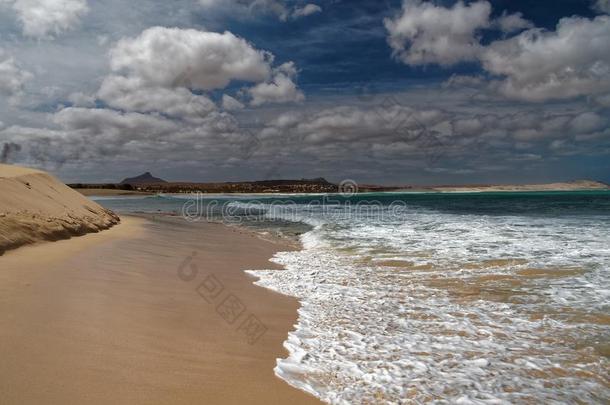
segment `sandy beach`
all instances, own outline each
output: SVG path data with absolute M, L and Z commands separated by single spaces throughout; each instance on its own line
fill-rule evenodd
M 121 224 L 109 230 L 68 240 L 23 247 L 0 256 L 0 310 L 4 315 L 0 320 L 0 404 L 42 403 L 49 404 L 191 404 L 195 403 L 220 404 L 319 403 L 316 399 L 291 387 L 273 374 L 276 358 L 287 355 L 281 344 L 296 321 L 298 304 L 296 300 L 253 285 L 253 280 L 241 270 L 274 267 L 268 260 L 277 251 L 291 248 L 276 242 L 264 241 L 249 233 L 218 224 L 202 223 L 189 224 L 180 219 L 164 217 L 145 218 L 125 217 Z
M 120 222 L 119 217 L 70 188 L 48 173 L 24 167 L 0 164 L 0 256 L 7 250 L 14 249 L 24 245 L 45 241 L 55 241 L 89 233 L 94 233 L 111 227 Z
M 0 0 L 0 405 L 299 404 L 366 405 L 610 404 L 610 0 L 520 1 L 464 0 L 200 0 L 188 1 Z

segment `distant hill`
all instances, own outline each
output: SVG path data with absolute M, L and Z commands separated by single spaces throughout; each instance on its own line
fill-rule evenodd
M 135 177 L 129 178 L 124 179 L 120 184 L 130 184 L 134 185 L 139 184 L 151 184 L 168 183 L 164 180 L 153 176 L 149 171 L 143 174 Z

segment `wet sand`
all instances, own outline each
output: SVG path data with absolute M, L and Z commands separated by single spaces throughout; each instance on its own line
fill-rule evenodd
M 289 386 L 273 374 L 276 358 L 286 356 L 281 344 L 296 321 L 298 304 L 295 300 L 252 285 L 252 280 L 242 269 L 275 268 L 268 260 L 276 251 L 290 249 L 278 242 L 264 241 L 246 232 L 216 224 L 202 223 L 190 224 L 176 218 L 156 217 L 151 220 L 125 216 L 121 224 L 109 230 L 68 240 L 23 247 L 0 256 L 0 359 L 0 404 L 300 404 L 319 403 L 316 399 Z

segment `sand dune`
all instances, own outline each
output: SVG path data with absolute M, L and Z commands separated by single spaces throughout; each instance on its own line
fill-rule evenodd
M 112 227 L 121 220 L 116 215 L 68 187 L 52 176 L 42 171 L 21 167 L 0 164 L 0 255 L 6 251 L 23 245 L 43 241 L 50 241 L 69 238 L 72 236 L 95 232 Z
M 469 186 L 450 186 L 434 187 L 433 191 L 450 192 L 511 192 L 520 191 L 524 192 L 531 191 L 574 191 L 597 190 L 606 190 L 610 189 L 608 185 L 600 182 L 588 180 L 576 180 L 578 181 L 542 184 L 518 185 L 491 185 Z

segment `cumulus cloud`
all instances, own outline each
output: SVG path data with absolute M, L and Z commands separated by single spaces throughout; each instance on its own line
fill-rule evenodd
M 245 105 L 241 102 L 233 97 L 230 96 L 226 94 L 224 94 L 222 98 L 222 108 L 227 111 L 241 110 L 241 109 L 245 108 Z
M 86 0 L 8 0 L 7 2 L 11 3 L 23 27 L 23 34 L 30 37 L 39 38 L 50 38 L 59 35 L 64 32 L 74 29 L 80 22 L 82 18 L 89 10 Z
M 277 68 L 272 67 L 274 58 L 271 53 L 256 49 L 249 43 L 229 32 L 219 33 L 173 28 L 154 27 L 146 30 L 137 37 L 120 40 L 110 51 L 110 63 L 113 73 L 105 78 L 98 92 L 98 97 L 112 107 L 128 111 L 147 112 L 160 112 L 171 116 L 198 119 L 216 111 L 216 106 L 206 95 L 194 94 L 192 90 L 208 91 L 224 88 L 233 81 L 243 81 L 256 83 L 250 91 L 253 98 L 252 105 L 257 106 L 267 102 L 285 102 L 302 100 L 304 96 L 293 81 L 296 74 L 296 68 L 293 63 L 287 63 Z M 224 109 L 228 111 L 244 107 L 240 102 L 226 95 L 222 101 Z
M 258 84 L 247 91 L 252 98 L 250 104 L 254 106 L 259 106 L 266 103 L 275 103 L 298 102 L 305 100 L 304 94 L 299 90 L 293 80 L 297 74 L 296 68 L 292 62 L 281 65 L 275 70 L 271 81 Z
M 0 94 L 5 94 L 11 97 L 17 97 L 22 94 L 24 86 L 33 76 L 31 73 L 21 68 L 12 56 L 5 55 L 3 51 L 0 48 Z
M 253 176 L 264 178 L 270 167 L 280 166 L 285 171 L 289 167 L 316 169 L 322 174 L 329 168 L 319 165 L 320 159 L 341 162 L 344 168 L 356 169 L 361 168 L 381 176 L 411 167 L 415 170 L 455 167 L 455 162 L 465 162 L 459 169 L 480 172 L 479 162 L 519 161 L 522 166 L 540 154 L 557 153 L 566 154 L 566 149 L 552 149 L 549 145 L 572 145 L 582 151 L 591 138 L 610 140 L 606 120 L 599 111 L 557 112 L 548 107 L 539 106 L 526 112 L 485 104 L 485 114 L 478 109 L 427 107 L 415 103 L 408 105 L 395 102 L 392 95 L 389 102 L 380 98 L 371 105 L 341 105 L 331 108 L 311 105 L 306 109 L 273 110 L 273 115 L 262 114 L 255 125 L 241 124 L 228 112 L 213 111 L 196 121 L 186 120 L 165 114 L 119 111 L 102 108 L 66 108 L 50 116 L 56 129 L 38 129 L 13 126 L 0 131 L 0 139 L 24 145 L 19 157 L 29 156 L 27 163 L 50 166 L 72 162 L 77 165 L 96 161 L 118 165 L 127 161 L 162 161 L 169 158 L 182 167 L 204 167 L 208 170 L 221 170 L 246 164 Z M 202 153 L 206 156 L 205 162 L 201 162 Z M 228 94 L 224 101 L 230 103 Z
M 474 60 L 478 53 L 481 46 L 479 42 L 478 34 L 479 30 L 490 26 L 491 5 L 486 1 L 479 1 L 466 5 L 461 0 L 449 9 L 429 2 L 423 2 L 419 0 L 404 0 L 401 14 L 392 19 L 386 18 L 384 24 L 389 34 L 388 41 L 395 57 L 410 65 L 421 65 L 434 63 L 446 66 L 460 62 Z
M 148 84 L 138 78 L 110 75 L 104 80 L 98 93 L 98 97 L 106 102 L 109 106 L 123 110 L 140 112 L 144 113 L 151 112 L 160 112 L 171 116 L 195 119 L 208 114 L 216 110 L 215 104 L 206 96 L 193 94 L 188 88 L 180 87 L 166 87 Z
M 533 23 L 529 21 L 524 19 L 522 13 L 507 14 L 505 11 L 499 18 L 495 20 L 494 24 L 504 33 L 512 33 L 521 30 L 534 27 Z
M 595 112 L 585 112 L 574 117 L 570 122 L 570 125 L 573 133 L 582 134 L 587 134 L 599 130 L 603 128 L 607 125 L 607 120 Z
M 610 14 L 610 0 L 595 0 L 592 6 L 594 10 L 599 12 L 601 13 L 605 13 Z
M 217 163 L 231 156 L 239 156 L 240 150 L 238 146 L 247 139 L 232 116 L 219 112 L 206 115 L 197 122 L 186 121 L 157 114 L 148 114 L 136 112 L 124 112 L 103 108 L 84 108 L 68 107 L 50 116 L 51 121 L 46 128 L 31 128 L 19 126 L 12 126 L 0 131 L 0 139 L 22 145 L 23 163 L 55 169 L 67 162 L 77 165 L 84 165 L 94 162 L 118 162 L 123 160 L 158 161 L 166 158 L 170 154 L 181 161 L 197 161 L 201 156 L 202 151 L 206 152 L 207 160 Z
M 497 90 L 505 96 L 532 101 L 542 101 L 550 99 L 559 99 L 610 92 L 610 16 L 599 16 L 591 20 L 579 17 L 564 18 L 559 21 L 556 31 L 547 32 L 541 29 L 531 29 L 509 39 L 493 42 L 480 54 L 484 69 L 490 73 L 503 78 L 497 85 Z
M 92 135 L 107 134 L 111 135 L 116 134 L 124 135 L 126 132 L 133 131 L 129 138 L 130 139 L 141 137 L 152 138 L 156 134 L 176 129 L 176 125 L 173 121 L 164 119 L 160 117 L 133 112 L 125 113 L 108 109 L 98 108 L 87 108 L 69 107 L 60 111 L 53 116 L 54 123 L 59 124 L 65 131 L 84 131 Z
M 90 94 L 75 92 L 66 97 L 73 106 L 65 108 L 61 107 L 51 117 L 47 128 L 8 127 L 1 131 L 2 137 L 25 146 L 23 154 L 31 159 L 28 163 L 45 166 L 48 162 L 84 161 L 90 159 L 126 158 L 136 156 L 160 159 L 168 153 L 174 153 L 182 159 L 196 161 L 201 150 L 218 155 L 218 163 L 226 164 L 223 159 L 239 159 L 244 153 L 244 146 L 252 142 L 252 132 L 243 130 L 230 111 L 241 109 L 245 107 L 240 101 L 226 94 L 222 97 L 222 111 L 211 100 L 209 92 L 223 88 L 234 80 L 254 83 L 253 105 L 301 100 L 305 97 L 296 87 L 293 80 L 297 74 L 297 68 L 292 61 L 273 68 L 273 55 L 255 48 L 246 41 L 228 32 L 220 33 L 154 27 L 133 38 L 121 39 L 109 52 L 111 72 L 104 78 L 97 92 Z M 10 59 L 6 64 L 11 73 L 16 73 L 14 60 Z M 10 81 L 10 90 L 15 91 L 19 86 Z M 274 88 L 265 90 L 258 86 L 262 83 Z
M 68 100 L 73 106 L 80 107 L 90 107 L 95 105 L 95 96 L 86 94 L 82 92 L 75 92 L 68 95 Z
M 405 143 L 421 149 L 433 138 L 439 141 L 439 148 L 443 148 L 448 153 L 458 152 L 463 155 L 476 154 L 481 151 L 464 149 L 462 145 L 472 145 L 475 141 L 478 146 L 488 148 L 496 144 L 512 145 L 516 147 L 519 142 L 526 141 L 533 142 L 550 139 L 564 139 L 588 134 L 605 129 L 608 121 L 598 113 L 593 111 L 578 113 L 558 113 L 543 109 L 534 111 L 522 112 L 495 111 L 483 114 L 475 112 L 469 113 L 436 108 L 425 108 L 400 105 L 384 106 L 380 105 L 374 108 L 363 108 L 352 106 L 346 106 L 300 115 L 296 118 L 290 113 L 273 121 L 271 126 L 284 133 L 298 134 L 300 139 L 309 144 L 324 143 L 359 143 L 385 145 L 395 143 Z
M 541 101 L 604 94 L 610 93 L 610 16 L 598 16 L 593 19 L 578 17 L 568 17 L 560 20 L 554 32 L 535 27 L 520 14 L 503 14 L 495 20 L 490 20 L 491 6 L 487 1 L 480 1 L 466 5 L 461 1 L 449 8 L 417 0 L 404 0 L 402 13 L 393 19 L 386 19 L 385 24 L 388 31 L 388 41 L 396 57 L 408 65 L 436 64 L 447 66 L 466 61 L 479 61 L 486 72 L 495 78 L 488 86 L 489 91 L 511 98 L 529 101 Z M 482 45 L 477 33 L 480 29 L 498 29 L 507 34 L 521 32 L 508 38 Z
M 485 93 L 491 76 L 496 90 L 503 91 L 503 85 L 511 80 L 522 87 L 514 97 L 522 99 L 528 88 L 537 89 L 536 80 L 516 81 L 517 73 L 480 71 L 470 76 L 453 76 L 442 90 L 429 85 L 398 95 L 411 103 L 381 105 L 383 95 L 375 94 L 365 99 L 335 96 L 296 106 L 271 104 L 303 101 L 304 95 L 297 87 L 297 68 L 292 62 L 277 67 L 273 55 L 232 34 L 156 27 L 116 42 L 112 34 L 101 42 L 109 47 L 110 72 L 98 67 L 87 83 L 81 80 L 54 93 L 34 108 L 0 116 L 6 125 L 0 128 L 0 140 L 22 146 L 22 151 L 11 153 L 11 161 L 48 167 L 67 180 L 94 181 L 124 177 L 124 173 L 149 162 L 164 170 L 175 168 L 175 178 L 198 180 L 260 178 L 280 158 L 295 172 L 281 171 L 280 176 L 302 176 L 365 172 L 373 182 L 403 180 L 406 171 L 419 181 L 422 170 L 441 173 L 475 173 L 479 181 L 482 162 L 519 161 L 519 168 L 541 156 L 547 167 L 554 152 L 565 154 L 567 150 L 601 154 L 610 141 L 606 108 L 610 105 L 609 92 L 598 91 L 585 100 L 524 106 L 489 96 L 483 104 L 466 93 Z M 522 35 L 518 31 L 532 29 L 521 15 L 505 16 L 473 21 L 472 42 L 459 39 L 464 30 L 447 23 L 438 27 L 440 33 L 463 48 L 466 60 L 481 60 L 493 47 Z M 413 53 L 418 66 L 425 60 L 464 61 L 463 56 L 445 57 L 425 27 L 422 32 L 404 40 L 404 51 L 396 57 L 410 55 L 411 43 L 431 43 L 431 49 Z M 39 93 L 66 83 L 74 69 L 59 80 L 30 84 L 25 80 L 3 87 L 3 93 L 34 89 Z M 487 29 L 507 34 L 498 44 L 478 44 L 479 33 Z M 95 34 L 89 42 L 88 54 L 73 48 L 70 54 L 76 61 L 99 52 Z M 24 71 L 16 59 L 0 57 L 0 66 L 11 66 L 5 71 Z M 28 69 L 50 70 L 48 60 L 69 59 L 56 53 Z M 518 42 L 507 65 L 520 61 L 525 48 Z M 295 2 L 281 2 L 291 20 Z M 540 31 L 538 41 L 558 33 L 554 31 Z M 543 62 L 541 76 L 554 74 Z M 27 54 L 19 53 L 19 60 L 37 61 Z M 175 25 L 159 19 L 147 25 Z M 460 7 L 477 10 L 470 1 Z M 326 159 L 336 163 L 331 167 L 322 163 Z M 59 40 L 45 45 L 64 46 Z M 0 74 L 0 82 L 6 81 L 7 74 Z M 582 50 L 595 46 L 582 43 Z M 243 88 L 237 93 L 231 83 Z M 445 8 L 452 13 L 457 6 Z
M 179 85 L 200 90 L 212 90 L 226 87 L 232 80 L 258 82 L 266 79 L 270 76 L 273 57 L 270 53 L 255 49 L 251 44 L 229 32 L 219 33 L 177 28 L 154 27 L 146 30 L 136 37 L 120 40 L 110 52 L 110 64 L 113 71 L 118 72 L 124 71 L 146 84 L 170 87 Z
M 386 175 L 393 170 L 434 170 L 440 167 L 455 169 L 455 162 L 462 162 L 458 169 L 479 174 L 484 170 L 482 163 L 491 168 L 494 161 L 517 162 L 522 170 L 531 162 L 540 161 L 541 153 L 547 157 L 549 145 L 558 139 L 576 145 L 582 153 L 592 136 L 610 138 L 607 129 L 604 136 L 604 124 L 597 121 L 595 112 L 560 114 L 544 108 L 525 112 L 503 111 L 487 107 L 488 113 L 466 112 L 462 110 L 418 107 L 392 102 L 391 96 L 386 100 L 379 100 L 371 106 L 339 106 L 332 108 L 302 111 L 288 111 L 269 121 L 258 135 L 262 145 L 256 155 L 270 165 L 279 162 L 291 167 L 297 167 L 308 161 L 329 160 L 342 163 L 354 170 L 362 166 L 367 172 L 378 170 L 378 175 Z

